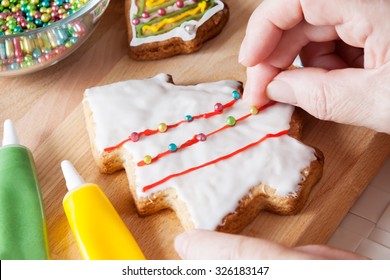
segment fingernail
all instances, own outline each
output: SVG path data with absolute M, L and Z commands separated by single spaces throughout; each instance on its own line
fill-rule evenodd
M 292 87 L 287 83 L 283 81 L 277 80 L 275 80 L 268 84 L 268 85 L 266 89 L 266 95 L 272 100 L 280 102 L 287 103 L 294 105 L 297 103 L 295 95 Z
M 241 47 L 238 59 L 238 61 L 240 64 L 244 64 L 243 63 L 245 60 L 245 52 L 244 50 L 243 52 Z
M 247 51 L 246 53 L 246 37 L 245 37 L 241 45 L 238 58 L 238 61 L 241 65 L 245 60 Z

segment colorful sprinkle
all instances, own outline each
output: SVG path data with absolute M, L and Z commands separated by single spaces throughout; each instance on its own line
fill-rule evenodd
M 203 133 L 200 133 L 196 135 L 197 140 L 201 141 L 202 142 L 206 141 L 207 140 L 207 136 Z
M 214 106 L 214 110 L 215 112 L 219 112 L 219 113 L 223 112 L 224 107 L 223 106 L 221 103 L 216 103 Z
M 236 124 L 236 120 L 233 116 L 229 116 L 228 118 L 227 116 L 226 123 L 228 126 L 234 126 Z
M 49 25 L 64 18 L 77 11 L 91 0 L 2 0 L 0 3 L 0 19 L 2 32 L 6 35 L 16 34 Z
M 143 12 L 142 14 L 142 18 L 149 18 L 150 16 L 151 15 L 147 12 Z
M 159 10 L 158 8 L 158 15 L 163 16 L 166 14 L 166 10 L 164 8 L 160 8 Z
M 192 24 L 186 24 L 184 27 L 185 31 L 190 34 L 194 34 L 196 30 L 196 26 Z
M 176 2 L 176 6 L 179 8 L 183 8 L 184 6 L 184 1 L 183 0 L 179 0 Z
M 186 121 L 191 122 L 193 119 L 194 118 L 190 115 L 186 115 L 185 118 Z
M 176 152 L 177 150 L 178 149 L 176 144 L 172 143 L 170 145 L 169 143 L 168 149 L 172 152 Z
M 162 133 L 166 132 L 168 128 L 168 126 L 164 123 L 160 123 L 158 127 L 158 131 Z
M 140 139 L 140 137 L 139 133 L 135 132 L 134 132 L 132 133 L 131 133 L 130 137 L 131 141 L 136 142 Z
M 150 164 L 151 164 L 153 159 L 152 158 L 150 155 L 145 155 L 147 156 L 144 156 L 143 160 L 145 164 L 149 165 Z
M 133 24 L 135 25 L 139 25 L 141 22 L 139 18 L 134 18 L 132 21 Z
M 241 95 L 237 90 L 234 90 L 232 93 L 232 97 L 237 100 L 240 99 Z
M 259 110 L 256 106 L 252 106 L 250 110 L 250 113 L 253 115 L 257 115 L 259 111 Z

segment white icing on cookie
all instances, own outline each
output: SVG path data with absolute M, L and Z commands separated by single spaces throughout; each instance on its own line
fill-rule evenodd
M 246 195 L 251 188 L 261 183 L 274 187 L 280 196 L 287 196 L 295 193 L 302 178 L 301 171 L 316 159 L 313 149 L 286 135 L 269 139 L 233 157 L 184 175 L 173 178 L 146 192 L 142 188 L 170 175 L 207 162 L 235 151 L 262 138 L 269 133 L 277 133 L 288 128 L 294 107 L 284 104 L 276 104 L 238 123 L 234 126 L 209 137 L 205 141 L 168 155 L 149 165 L 135 168 L 136 193 L 138 197 L 145 197 L 165 188 L 174 188 L 180 198 L 186 205 L 195 227 L 206 229 L 215 229 L 221 222 L 223 217 L 235 210 L 240 199 Z M 88 102 L 93 115 L 96 136 L 95 143 L 100 152 L 109 147 L 114 146 L 129 136 L 133 132 L 140 132 L 146 129 L 156 129 L 161 122 L 168 124 L 176 123 L 188 115 L 197 115 L 213 111 L 215 102 L 225 104 L 232 100 L 232 92 L 240 85 L 234 81 L 222 81 L 191 86 L 183 86 L 167 83 L 168 77 L 164 73 L 145 80 L 131 80 L 86 90 L 84 102 Z M 249 108 L 240 99 L 230 108 L 225 109 L 222 113 L 208 119 L 197 119 L 156 135 L 141 138 L 138 142 L 127 142 L 122 147 L 132 154 L 135 162 L 141 161 L 145 155 L 154 156 L 167 150 L 169 143 L 182 144 L 200 132 L 207 134 L 224 126 L 227 116 L 233 116 L 237 119 L 249 113 Z
M 142 38 L 136 36 L 137 32 L 134 24 L 130 23 L 132 30 L 133 36 L 129 46 L 138 46 L 147 43 L 158 42 L 168 40 L 168 39 L 178 37 L 185 41 L 193 40 L 196 36 L 196 30 L 214 15 L 220 11 L 224 9 L 224 3 L 219 0 L 215 0 L 215 5 L 211 8 L 206 11 L 202 17 L 198 20 L 192 20 L 183 22 L 181 25 L 167 32 L 158 35 L 150 36 Z M 134 15 L 138 14 L 138 8 L 134 1 L 136 0 L 131 0 L 132 2 L 130 9 L 130 19 L 127 20 L 132 21 Z M 167 13 L 178 9 L 175 5 L 167 8 Z M 193 4 L 193 0 L 183 1 L 185 5 L 190 3 Z M 145 23 L 145 20 L 141 18 L 140 21 Z M 191 30 L 188 30 L 190 26 Z

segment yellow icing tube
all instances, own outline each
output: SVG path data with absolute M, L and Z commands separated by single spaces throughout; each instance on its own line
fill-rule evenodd
M 61 166 L 69 192 L 65 196 L 63 202 L 63 206 L 72 231 L 74 235 L 83 258 L 91 260 L 144 260 L 145 258 L 134 238 L 113 206 L 100 187 L 95 184 L 85 183 L 70 161 L 62 161 Z

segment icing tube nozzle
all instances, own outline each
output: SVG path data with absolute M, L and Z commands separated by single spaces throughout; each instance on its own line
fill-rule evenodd
M 67 189 L 70 191 L 84 184 L 85 182 L 73 165 L 69 160 L 65 160 L 61 162 L 61 167 L 66 183 Z
M 15 144 L 19 144 L 19 140 L 14 126 L 11 120 L 7 119 L 4 123 L 4 129 L 2 145 L 5 146 Z
M 90 183 L 85 183 L 70 161 L 62 161 L 61 166 L 69 191 L 65 196 L 63 202 L 64 210 L 82 256 L 85 259 L 102 260 L 125 259 L 134 259 L 141 260 L 145 258 L 137 243 L 116 210 L 103 191 L 98 185 Z

